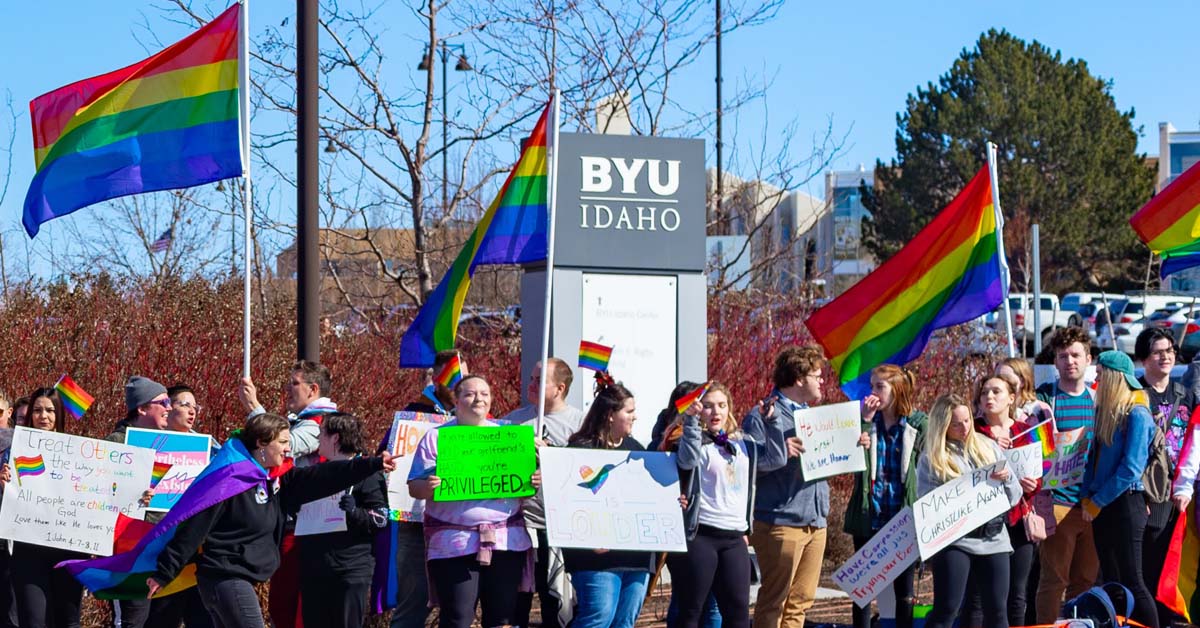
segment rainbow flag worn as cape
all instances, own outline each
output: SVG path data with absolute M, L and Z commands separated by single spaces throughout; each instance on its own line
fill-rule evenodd
M 1160 576 L 1156 599 L 1192 624 L 1194 618 L 1200 618 L 1200 597 L 1197 590 L 1197 566 L 1200 561 L 1200 537 L 1197 533 L 1197 519 L 1196 502 L 1194 494 L 1186 512 L 1180 514 L 1177 520 L 1165 562 Z M 1192 437 L 1195 429 L 1200 423 L 1200 407 L 1191 416 L 1178 460 L 1181 466 L 1192 447 L 1197 446 Z
M 702 398 L 707 391 L 710 382 L 705 383 L 677 400 L 675 404 L 675 408 L 679 414 L 683 414 L 693 403 Z
M 1012 447 L 1019 447 L 1036 443 L 1040 443 L 1042 451 L 1043 459 L 1049 457 L 1055 450 L 1055 441 L 1054 437 L 1055 429 L 1053 419 L 1049 419 L 1022 433 L 1015 437 L 1012 443 Z
M 870 369 L 885 363 L 903 365 L 921 355 L 935 329 L 961 324 L 989 312 L 1001 303 L 1005 293 L 1001 278 L 1005 262 L 1002 257 L 987 165 L 983 167 L 958 196 L 905 246 L 882 265 L 836 299 L 814 312 L 805 323 L 825 351 L 848 398 L 859 399 L 870 393 Z
M 580 341 L 578 365 L 581 368 L 586 368 L 602 372 L 607 370 L 613 350 L 611 347 L 588 341 Z
M 143 599 L 149 594 L 145 580 L 155 572 L 159 554 L 175 535 L 176 527 L 198 513 L 224 500 L 268 482 L 268 472 L 255 461 L 240 440 L 231 437 L 160 522 L 151 527 L 131 524 L 122 528 L 127 534 L 119 535 L 114 548 L 128 547 L 132 538 L 138 538 L 130 549 L 95 559 L 65 561 L 57 566 L 64 568 L 99 599 Z M 187 589 L 195 584 L 195 564 L 188 564 L 173 581 L 162 588 L 154 597 L 161 597 Z
M 81 419 L 83 415 L 90 408 L 94 401 L 94 397 L 89 394 L 68 375 L 64 373 L 55 385 L 55 390 L 59 392 L 64 410 L 77 419 Z
M 543 111 L 516 164 L 495 199 L 481 218 L 460 252 L 436 288 L 429 296 L 401 340 L 399 367 L 429 367 L 433 365 L 436 352 L 454 348 L 461 311 L 475 270 L 480 265 L 512 264 L 525 263 L 545 259 L 547 254 L 548 210 L 548 180 L 547 139 L 549 114 L 554 104 L 552 100 Z
M 239 30 L 240 4 L 236 4 L 189 36 L 152 56 L 122 69 L 72 83 L 36 98 L 30 103 L 36 170 L 25 199 L 22 222 L 30 238 L 36 236 L 42 223 L 66 215 L 91 204 L 131 194 L 194 186 L 243 174 L 239 137 Z

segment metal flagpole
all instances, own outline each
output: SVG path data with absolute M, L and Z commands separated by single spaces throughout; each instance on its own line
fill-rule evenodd
M 993 207 L 996 225 L 997 251 L 1001 267 L 1001 279 L 1003 291 L 1003 316 L 1005 325 L 1009 357 L 1015 357 L 1015 349 L 1009 300 L 1010 271 L 1008 266 L 1003 242 L 1003 232 L 1004 220 L 1000 202 L 998 175 L 996 160 L 996 145 L 989 141 L 987 145 L 987 157 L 992 196 Z
M 239 52 L 239 98 L 240 146 L 242 165 L 244 223 L 244 282 L 243 305 L 244 309 L 243 342 L 243 377 L 250 378 L 251 340 L 251 266 L 252 244 L 251 232 L 252 188 L 250 161 L 249 96 L 250 88 L 249 71 L 248 0 L 241 0 L 241 6 L 239 22 L 240 35 Z
M 553 90 L 547 141 L 547 162 L 548 170 L 547 193 L 548 229 L 547 238 L 547 253 L 545 275 L 545 293 L 541 350 L 541 362 L 538 405 L 538 411 L 535 432 L 538 437 L 542 437 L 545 412 L 545 396 L 547 381 L 551 318 L 556 204 L 555 200 L 557 187 L 558 156 L 557 145 L 559 140 L 560 90 Z

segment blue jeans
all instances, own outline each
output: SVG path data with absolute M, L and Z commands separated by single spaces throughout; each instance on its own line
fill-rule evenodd
M 714 594 L 710 593 L 705 603 L 701 614 L 700 623 L 701 628 L 721 628 L 722 624 L 722 620 Z M 678 607 L 675 595 L 675 588 L 673 587 L 671 593 L 670 601 L 666 618 L 666 624 L 668 628 L 675 628 L 678 611 Z
M 257 595 L 252 584 L 248 581 L 232 577 L 213 580 L 198 576 L 197 584 L 201 598 L 213 621 L 215 628 L 264 628 L 264 620 Z
M 403 522 L 392 523 L 400 527 L 397 536 L 397 564 L 398 578 L 396 607 L 392 611 L 390 628 L 423 628 L 430 613 L 428 583 L 425 567 L 426 553 L 423 529 L 421 523 Z
M 644 571 L 575 571 L 570 574 L 578 602 L 571 628 L 632 628 L 640 612 L 650 574 Z

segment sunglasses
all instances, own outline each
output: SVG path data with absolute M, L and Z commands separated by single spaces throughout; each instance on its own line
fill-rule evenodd
M 169 410 L 172 406 L 171 400 L 167 399 L 160 400 L 152 400 L 145 405 L 158 405 Z

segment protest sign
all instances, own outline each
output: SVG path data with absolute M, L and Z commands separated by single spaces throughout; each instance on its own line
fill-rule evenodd
M 865 471 L 866 465 L 862 447 L 858 443 L 862 430 L 861 410 L 857 401 L 851 401 L 797 411 L 794 415 L 797 436 L 802 440 L 805 450 L 800 456 L 804 479 L 808 481 L 845 473 Z
M 334 495 L 321 499 L 303 504 L 296 518 L 295 536 L 303 536 L 343 531 L 347 531 L 346 513 L 341 509 L 339 504 L 344 492 L 339 492 Z
M 532 495 L 536 492 L 530 481 L 537 465 L 532 425 L 488 427 L 454 425 L 437 429 L 437 456 L 435 474 L 442 482 L 434 491 L 434 501 L 453 501 L 523 497 Z
M 137 502 L 148 487 L 155 456 L 152 450 L 67 434 L 17 427 L 14 432 L 10 460 L 12 480 L 6 488 L 0 512 L 0 537 L 50 547 L 104 556 L 112 555 L 114 532 L 118 514 L 139 517 L 142 511 Z
M 548 539 L 551 546 L 559 547 L 654 551 L 686 551 L 686 539 L 679 499 L 680 492 L 678 472 L 673 453 L 565 448 L 542 448 L 541 455 Z
M 1006 464 L 1003 460 L 969 472 L 938 487 L 918 499 L 912 506 L 920 556 L 923 560 L 927 560 L 939 551 L 986 522 L 1005 512 L 1011 507 L 1002 482 L 989 478 L 992 473 Z
M 210 460 L 212 442 L 210 435 L 134 428 L 126 428 L 126 444 L 155 450 L 154 461 L 170 466 L 155 488 L 155 493 L 147 510 L 154 511 L 167 511 L 174 505 L 199 474 L 206 468 Z
M 1033 443 L 1025 446 L 1005 450 L 1005 454 L 1011 466 L 1011 471 L 1019 478 L 1030 478 L 1037 479 L 1042 477 L 1043 473 L 1042 443 Z
M 1081 483 L 1087 459 L 1088 443 L 1085 433 L 1086 427 L 1068 431 L 1055 433 L 1055 452 L 1043 463 L 1043 486 L 1048 489 L 1054 489 L 1072 486 Z
M 448 415 L 399 411 L 394 414 L 394 418 L 387 445 L 394 458 L 396 469 L 387 475 L 388 500 L 392 520 L 418 522 L 423 521 L 424 501 L 413 499 L 408 492 L 407 481 L 416 449 L 426 432 L 449 419 Z
M 896 577 L 916 561 L 918 557 L 917 537 L 912 508 L 906 506 L 895 516 L 844 564 L 833 573 L 833 579 L 854 601 L 858 606 L 864 608 L 894 581 Z

